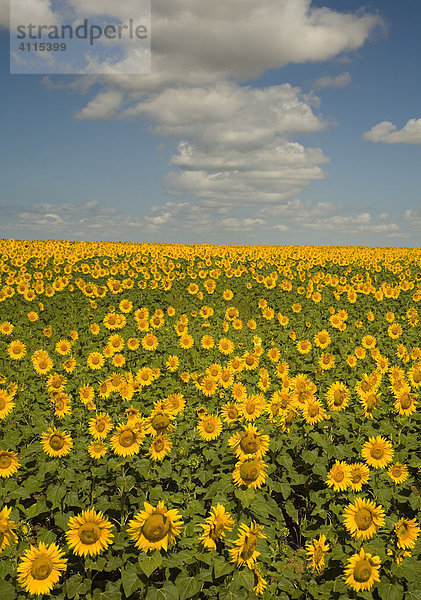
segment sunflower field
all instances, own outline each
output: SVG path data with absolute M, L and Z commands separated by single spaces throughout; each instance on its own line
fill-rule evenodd
M 341 600 L 360 598 L 379 600 L 421 600 L 420 477 L 421 472 L 420 437 L 421 345 L 420 341 L 421 249 L 288 246 L 229 246 L 9 240 L 0 240 L 0 600 L 53 597 L 59 600 L 217 600 L 288 599 Z

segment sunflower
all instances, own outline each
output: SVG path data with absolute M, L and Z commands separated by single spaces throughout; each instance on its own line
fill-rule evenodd
M 326 543 L 326 536 L 322 534 L 319 537 L 319 539 L 315 538 L 305 544 L 306 549 L 307 559 L 309 562 L 313 572 L 316 571 L 320 572 L 325 565 L 325 561 L 324 557 L 326 553 L 331 549 L 328 543 Z
M 246 352 L 243 357 L 243 362 L 242 362 L 244 369 L 248 370 L 252 370 L 256 369 L 259 363 L 259 359 L 258 356 L 254 353 Z
M 331 342 L 331 338 L 327 330 L 323 330 L 321 331 L 315 335 L 314 340 L 315 345 L 320 348 L 323 349 L 327 348 L 327 347 Z
M 310 341 L 306 339 L 303 340 L 299 341 L 298 341 L 296 345 L 297 349 L 299 353 L 304 355 L 309 353 L 312 347 L 312 345 Z
M 65 339 L 61 339 L 61 340 L 57 342 L 55 348 L 57 353 L 63 356 L 68 354 L 71 350 L 71 342 Z
M 49 372 L 53 367 L 53 362 L 49 355 L 45 350 L 39 350 L 34 352 L 31 358 L 33 366 L 37 374 L 41 375 Z
M 154 461 L 162 461 L 167 454 L 171 451 L 172 446 L 172 442 L 167 434 L 160 434 L 152 440 L 148 453 Z
M 201 384 L 199 388 L 204 395 L 208 397 L 214 395 L 217 390 L 218 384 L 218 382 L 210 375 L 205 375 L 202 380 Z
M 416 411 L 416 395 L 413 393 L 411 393 L 405 388 L 398 392 L 394 406 L 396 412 L 401 415 L 409 416 Z
M 57 373 L 54 373 L 48 377 L 47 382 L 47 389 L 49 393 L 62 392 L 68 380 L 64 376 Z
M 68 545 L 77 556 L 95 555 L 107 549 L 114 535 L 111 533 L 112 525 L 101 511 L 97 512 L 93 509 L 89 510 L 82 510 L 81 514 L 70 518 L 68 522 L 68 528 L 65 534 Z
M 92 418 L 89 422 L 89 433 L 93 436 L 95 440 L 101 440 L 105 439 L 113 427 L 110 416 L 106 413 L 98 413 L 95 418 Z
M 404 465 L 400 463 L 395 463 L 390 466 L 388 470 L 388 474 L 394 483 L 401 483 L 405 481 L 409 477 L 409 473 L 408 468 Z
M 142 386 L 148 386 L 152 383 L 154 379 L 153 375 L 153 371 L 152 369 L 148 367 L 143 367 L 145 368 L 142 368 L 137 371 L 135 380 L 138 383 Z
M 194 344 L 194 339 L 190 334 L 186 333 L 185 333 L 180 336 L 179 344 L 181 348 L 186 350 L 191 348 Z
M 92 386 L 88 385 L 85 385 L 79 388 L 79 396 L 82 402 L 85 404 L 89 401 L 92 401 L 94 398 L 94 390 Z
M 336 461 L 335 463 L 328 473 L 328 477 L 326 481 L 329 487 L 333 487 L 334 492 L 340 491 L 344 491 L 347 487 L 351 485 L 351 473 L 350 466 L 346 462 L 340 461 Z
M 67 559 L 64 557 L 64 553 L 54 542 L 48 546 L 40 541 L 38 547 L 32 546 L 27 550 L 24 553 L 20 563 L 17 568 L 17 578 L 20 586 L 24 588 L 27 593 L 40 595 L 43 594 L 48 594 L 59 579 L 62 572 L 66 570 Z
M 254 425 L 249 424 L 243 431 L 235 434 L 227 441 L 229 445 L 239 459 L 243 459 L 250 458 L 255 456 L 259 458 L 263 457 L 267 452 L 269 448 L 269 436 L 265 434 L 264 435 L 262 430 L 258 430 Z
M 246 388 L 242 383 L 238 382 L 236 383 L 235 383 L 231 390 L 231 394 L 234 400 L 237 401 L 241 401 L 246 397 L 247 393 Z
M 345 526 L 354 538 L 359 539 L 357 538 L 369 539 L 376 533 L 378 529 L 384 525 L 385 521 L 382 505 L 376 506 L 374 502 L 360 498 L 356 498 L 354 504 L 350 504 L 344 511 L 345 520 L 344 522 Z
M 260 488 L 265 481 L 267 474 L 265 470 L 266 464 L 259 458 L 252 457 L 254 458 L 243 459 L 238 462 L 232 475 L 235 485 L 239 487 L 243 485 L 249 488 Z
M 157 337 L 153 334 L 152 333 L 148 333 L 142 338 L 141 343 L 144 350 L 150 351 L 154 351 L 158 346 L 158 341 Z
M 161 548 L 167 551 L 168 545 L 174 542 L 176 536 L 179 536 L 183 522 L 180 515 L 176 509 L 167 510 L 163 502 L 159 501 L 156 508 L 144 501 L 144 510 L 140 511 L 128 524 L 127 532 L 131 540 L 135 542 L 135 546 L 139 548 L 145 553 L 151 550 L 160 550 Z
M 417 361 L 411 368 L 408 373 L 408 379 L 412 387 L 417 389 L 421 387 L 421 363 Z
M 23 343 L 19 340 L 13 340 L 8 347 L 7 351 L 10 358 L 14 360 L 20 360 L 25 356 L 26 352 L 26 347 L 24 343 Z
M 211 506 L 211 515 L 206 519 L 206 523 L 199 526 L 203 528 L 203 532 L 199 539 L 204 547 L 209 550 L 216 549 L 216 541 L 220 540 L 226 535 L 226 531 L 231 531 L 234 525 L 234 521 L 229 513 L 222 504 L 218 503 L 216 507 Z
M 333 354 L 324 352 L 321 356 L 318 362 L 319 367 L 323 370 L 328 370 L 334 367 L 335 363 L 335 358 Z
M 260 554 L 256 549 L 257 543 L 260 538 L 267 538 L 263 533 L 263 527 L 252 521 L 250 526 L 243 524 L 239 527 L 239 534 L 237 538 L 234 542 L 235 547 L 229 550 L 231 561 L 240 567 L 245 564 L 251 569 Z
M 174 415 L 176 415 L 184 410 L 186 402 L 182 394 L 178 393 L 174 393 L 166 398 L 166 405 L 169 411 Z
M 72 449 L 73 443 L 71 436 L 64 431 L 60 431 L 55 428 L 51 428 L 41 434 L 41 442 L 44 452 L 51 457 L 60 457 L 68 455 Z
M 379 570 L 381 562 L 379 557 L 366 552 L 362 547 L 359 554 L 355 554 L 349 559 L 348 564 L 344 571 L 344 580 L 347 586 L 358 592 L 368 590 L 373 586 L 374 582 L 380 581 Z
M 221 410 L 221 414 L 223 419 L 226 423 L 231 423 L 236 421 L 240 417 L 241 411 L 241 407 L 239 404 L 232 402 L 228 402 L 222 406 Z
M 361 491 L 362 485 L 368 483 L 369 479 L 369 470 L 367 466 L 363 463 L 358 462 L 350 465 L 350 471 L 351 479 L 350 486 L 353 491 Z
M 172 431 L 174 429 L 174 425 L 171 423 L 175 418 L 174 414 L 171 411 L 162 409 L 155 409 L 152 413 L 145 421 L 145 433 L 150 434 L 154 437 L 154 436 Z
M 166 361 L 166 365 L 167 369 L 171 372 L 175 372 L 178 368 L 180 363 L 179 357 L 176 355 L 170 355 Z
M 132 456 L 138 453 L 140 449 L 140 445 L 143 441 L 145 436 L 145 432 L 143 428 L 143 422 L 137 422 L 133 424 L 129 423 L 126 424 L 122 423 L 117 426 L 110 440 L 111 446 L 115 454 L 123 457 Z
M 420 527 L 415 519 L 410 520 L 408 519 L 402 518 L 394 527 L 397 538 L 397 544 L 399 548 L 407 549 L 408 548 L 413 548 L 420 533 Z
M 101 353 L 97 352 L 94 352 L 90 353 L 87 359 L 87 365 L 93 370 L 100 370 L 103 366 L 105 362 L 105 358 L 104 357 Z
M 0 419 L 4 419 L 5 417 L 11 413 L 15 405 L 16 404 L 12 401 L 12 397 L 8 394 L 6 390 L 2 389 L 0 389 Z
M 218 380 L 220 385 L 225 389 L 230 389 L 232 386 L 234 382 L 234 370 L 230 367 L 225 367 L 223 368 L 222 368 L 219 374 Z
M 267 406 L 265 398 L 260 394 L 254 394 L 249 396 L 245 396 L 242 401 L 241 408 L 241 412 L 243 417 L 248 421 L 254 420 L 260 416 L 265 410 Z
M 217 415 L 207 414 L 204 418 L 200 419 L 200 420 L 197 426 L 198 431 L 201 438 L 206 441 L 210 441 L 216 439 L 220 434 L 222 430 L 222 424 L 221 420 Z
M 66 394 L 64 392 L 60 392 L 60 393 L 52 395 L 51 399 L 54 404 L 54 413 L 56 417 L 62 418 L 72 413 L 70 402 L 70 397 Z
M 62 363 L 62 365 L 63 369 L 67 372 L 69 373 L 73 372 L 76 367 L 76 363 L 77 365 L 75 358 L 71 357 Z
M 14 326 L 12 323 L 8 322 L 3 322 L 0 326 L 0 333 L 3 335 L 9 335 L 13 332 Z
M 0 553 L 7 547 L 17 542 L 17 537 L 14 531 L 17 525 L 13 520 L 9 519 L 11 507 L 4 507 L 0 512 Z
M 107 447 L 105 443 L 99 440 L 95 440 L 91 442 L 91 443 L 88 447 L 88 451 L 91 458 L 98 459 L 104 457 L 107 451 Z
M 17 453 L 7 450 L 0 450 L 0 477 L 4 478 L 9 477 L 16 472 L 20 465 L 17 459 Z
M 326 416 L 326 412 L 320 401 L 313 399 L 306 401 L 303 408 L 303 415 L 305 419 L 308 424 L 313 425 L 323 420 Z
M 374 410 L 381 402 L 380 393 L 375 393 L 370 391 L 366 393 L 362 393 L 360 398 L 360 402 L 363 408 L 363 413 L 365 418 L 373 418 L 373 414 Z
M 218 344 L 218 348 L 219 352 L 225 355 L 229 355 L 230 353 L 231 355 L 235 348 L 234 344 L 230 339 L 226 338 L 221 338 Z
M 251 569 L 252 572 L 254 577 L 253 586 L 253 590 L 256 595 L 260 595 L 264 593 L 264 591 L 267 586 L 267 582 L 264 578 L 262 574 L 255 564 Z
M 362 456 L 368 465 L 376 469 L 383 468 L 392 461 L 394 452 L 391 443 L 382 437 L 378 435 L 376 438 L 372 437 L 364 445 L 361 452 Z

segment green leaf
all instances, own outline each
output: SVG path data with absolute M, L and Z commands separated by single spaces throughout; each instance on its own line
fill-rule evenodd
M 254 499 L 255 493 L 254 489 L 250 488 L 246 489 L 248 490 L 235 490 L 235 495 L 241 504 L 244 508 L 248 508 Z
M 294 520 L 294 522 L 298 523 L 298 512 L 296 508 L 294 506 L 291 501 L 288 501 L 285 505 L 286 512 L 287 512 L 290 517 Z
M 50 485 L 47 490 L 46 498 L 48 502 L 52 503 L 52 508 L 56 508 L 60 506 L 60 501 L 63 497 L 65 493 L 65 490 L 63 486 Z
M 125 595 L 128 597 L 138 589 L 140 582 L 137 571 L 136 567 L 132 564 L 128 564 L 122 571 L 122 578 L 121 576 L 122 585 Z
M 215 578 L 217 578 L 232 572 L 234 568 L 232 564 L 219 557 L 216 557 L 213 562 L 214 572 Z
M 153 588 L 149 589 L 146 600 L 179 600 L 179 595 L 177 589 L 173 583 L 168 581 L 164 585 L 161 589 Z
M 254 577 L 253 573 L 249 570 L 240 570 L 235 573 L 232 583 L 232 586 L 235 591 L 236 586 L 240 587 L 245 588 L 250 591 L 252 591 L 254 584 Z
M 4 581 L 0 581 L 0 598 L 3 600 L 15 600 L 16 596 L 16 592 L 14 586 L 9 583 L 10 582 Z
M 177 577 L 175 583 L 179 594 L 180 600 L 186 600 L 189 598 L 191 598 L 199 592 L 200 592 L 202 586 L 200 582 L 194 577 L 188 577 L 182 574 Z
M 377 588 L 382 599 L 383 600 L 401 600 L 403 597 L 403 590 L 402 586 L 389 583 L 382 583 L 382 582 L 378 584 Z
M 84 594 L 90 589 L 91 585 L 91 581 L 87 579 L 83 580 L 81 576 L 77 574 L 70 577 L 66 582 L 66 592 L 68 597 L 72 598 L 76 596 L 76 594 Z
M 155 570 L 161 566 L 162 562 L 162 557 L 159 552 L 155 551 L 152 555 L 142 554 L 140 555 L 138 560 L 140 568 L 147 577 L 150 577 Z

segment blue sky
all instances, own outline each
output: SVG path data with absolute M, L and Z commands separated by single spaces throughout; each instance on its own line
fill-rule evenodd
M 419 247 L 421 239 L 420 167 L 421 163 L 421 77 L 419 73 L 421 4 L 415 0 L 359 2 L 355 1 L 263 0 L 258 11 L 251 0 L 229 0 L 213 12 L 203 0 L 152 0 L 152 75 L 133 76 L 53 76 L 9 74 L 9 33 L 5 26 L 0 30 L 1 156 L 0 238 L 148 241 L 195 243 L 345 244 Z M 88 17 L 102 11 L 100 0 L 72 0 L 84 6 Z M 126 0 L 130 6 L 135 14 L 137 0 Z M 6 26 L 6 13 L 0 7 L 0 18 Z M 117 17 L 120 3 L 107 2 L 114 7 Z

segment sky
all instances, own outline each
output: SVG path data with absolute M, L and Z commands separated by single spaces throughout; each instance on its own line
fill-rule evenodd
M 152 73 L 141 75 L 118 74 L 118 63 L 110 75 L 11 75 L 9 61 L 9 9 L 7 0 L 0 0 L 0 170 L 0 238 L 228 244 L 304 244 L 421 247 L 421 76 L 419 72 L 421 4 L 418 0 L 381 0 L 364 3 L 357 0 L 229 0 L 219 3 L 197 0 L 152 0 Z M 106 12 L 120 18 L 136 17 L 139 0 L 69 0 L 93 18 Z M 55 9 L 48 0 L 26 0 L 47 12 Z

